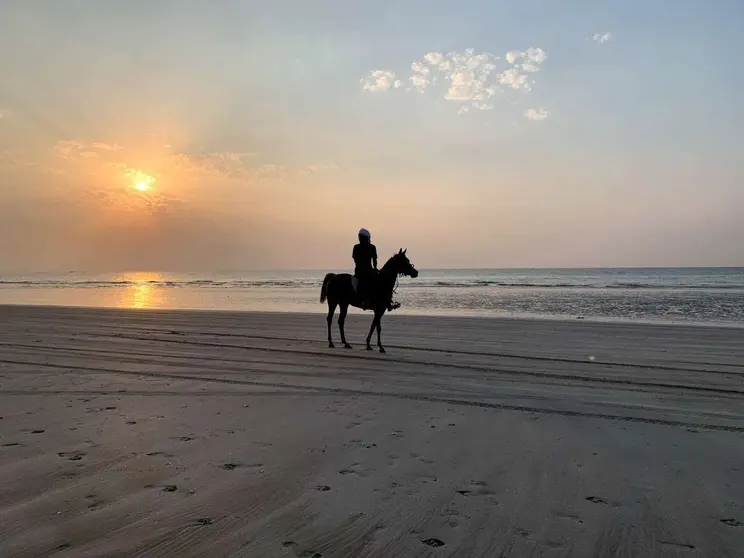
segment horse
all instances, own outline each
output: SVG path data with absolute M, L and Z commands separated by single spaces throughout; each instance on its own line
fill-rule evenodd
M 365 306 L 361 296 L 354 290 L 351 274 L 340 274 L 330 273 L 326 274 L 322 284 L 320 299 L 320 303 L 328 302 L 327 328 L 329 348 L 335 348 L 331 333 L 333 317 L 337 306 L 341 306 L 338 321 L 343 347 L 348 349 L 353 347 L 345 339 L 344 325 L 349 305 L 365 310 L 370 309 L 374 311 L 374 318 L 366 342 L 366 350 L 372 350 L 370 342 L 374 330 L 377 329 L 377 343 L 380 353 L 386 353 L 381 341 L 381 318 L 390 305 L 398 277 L 403 276 L 418 277 L 419 272 L 413 266 L 407 256 L 404 248 L 391 257 L 381 268 L 370 289 L 369 305 Z

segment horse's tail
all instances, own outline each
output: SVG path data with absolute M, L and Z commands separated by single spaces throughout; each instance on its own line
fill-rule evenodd
M 336 274 L 332 273 L 328 273 L 325 277 L 322 285 L 320 299 L 320 303 L 324 303 L 326 301 L 327 295 L 328 284 L 330 280 Z

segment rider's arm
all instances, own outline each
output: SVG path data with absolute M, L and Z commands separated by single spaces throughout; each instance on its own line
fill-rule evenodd
M 377 269 L 377 253 L 376 248 L 373 244 L 372 249 L 372 253 L 373 267 L 376 271 Z

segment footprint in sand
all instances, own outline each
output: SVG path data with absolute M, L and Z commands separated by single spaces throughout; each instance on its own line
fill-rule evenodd
M 584 499 L 592 503 L 608 505 L 609 503 L 606 499 L 599 497 L 593 496 L 589 496 Z
M 99 499 L 94 496 L 96 495 L 93 495 L 86 498 L 92 499 L 92 502 L 88 504 L 88 510 L 91 511 L 95 511 L 103 506 L 105 503 L 104 501 Z
M 686 551 L 689 550 L 695 550 L 696 548 L 695 546 L 690 544 L 671 541 L 660 541 L 660 544 L 664 546 L 668 546 L 682 550 Z
M 359 477 L 365 476 L 364 474 L 358 471 L 351 468 L 346 468 L 348 469 L 343 469 L 339 471 L 339 474 L 344 475 L 352 475 L 361 476 Z
M 495 492 L 491 490 L 485 482 L 475 480 L 477 481 L 471 481 L 467 487 L 463 489 L 457 490 L 457 493 L 461 495 L 466 497 L 477 496 L 491 496 L 495 495 Z
M 78 461 L 82 459 L 86 454 L 85 452 L 76 451 L 72 452 L 58 452 L 58 457 L 65 458 L 72 461 Z
M 307 550 L 301 551 L 298 544 L 292 541 L 288 541 L 283 543 L 282 547 L 286 550 L 290 551 L 296 556 L 300 558 L 322 558 L 322 554 L 311 550 Z
M 174 455 L 166 452 L 158 451 L 154 451 L 156 452 L 150 452 L 145 455 L 150 456 L 161 456 L 163 457 L 170 458 L 174 457 Z

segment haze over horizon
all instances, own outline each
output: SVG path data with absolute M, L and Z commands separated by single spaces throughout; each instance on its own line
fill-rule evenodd
M 382 260 L 404 246 L 419 269 L 744 266 L 744 156 L 739 132 L 744 121 L 744 78 L 734 71 L 744 44 L 740 31 L 744 5 L 728 0 L 706 6 L 692 0 L 680 0 L 672 9 L 662 0 L 533 2 L 526 5 L 480 0 L 466 5 L 437 1 L 407 3 L 275 0 L 270 3 L 189 0 L 106 2 L 74 0 L 4 3 L 0 8 L 0 205 L 0 274 L 33 271 L 180 271 L 264 269 L 349 269 L 358 228 L 369 228 Z

